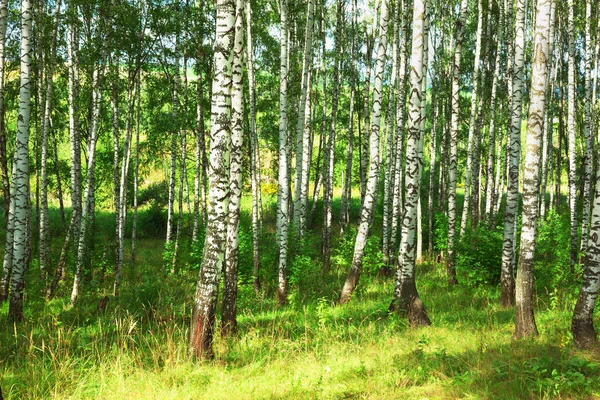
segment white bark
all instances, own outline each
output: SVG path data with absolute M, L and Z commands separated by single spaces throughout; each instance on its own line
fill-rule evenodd
M 309 129 L 304 129 L 310 117 L 310 109 L 306 110 L 306 106 L 310 99 L 308 95 L 310 88 L 310 75 L 312 67 L 313 45 L 314 0 L 309 0 L 308 5 L 303 62 L 301 85 L 301 94 L 298 106 L 298 116 L 296 130 L 296 169 L 295 182 L 294 205 L 294 219 L 295 229 L 298 235 L 302 236 L 306 226 L 308 173 L 307 168 L 310 160 L 307 160 L 309 152 Z
M 278 182 L 277 224 L 276 231 L 279 250 L 278 280 L 277 295 L 280 304 L 287 302 L 287 258 L 289 211 L 289 184 L 288 171 L 289 167 L 288 158 L 288 153 L 290 146 L 288 139 L 287 95 L 288 75 L 288 35 L 287 0 L 280 0 L 280 44 L 281 48 L 280 59 L 280 85 L 279 130 L 279 159 Z
M 235 2 L 231 0 L 217 0 L 216 9 L 216 32 L 214 48 L 214 73 L 212 85 L 209 182 L 208 203 L 208 217 L 205 242 L 197 284 L 190 333 L 190 352 L 197 357 L 212 358 L 212 343 L 219 282 L 224 263 L 229 190 L 229 169 L 231 134 L 231 99 L 233 34 L 235 15 Z
M 349 301 L 355 288 L 358 283 L 369 227 L 375 207 L 374 203 L 379 179 L 380 164 L 379 153 L 379 141 L 383 79 L 388 38 L 387 28 L 388 22 L 388 0 L 383 0 L 381 7 L 381 19 L 379 33 L 379 42 L 376 65 L 375 76 L 373 101 L 372 120 L 369 149 L 370 157 L 369 171 L 365 196 L 361 209 L 361 217 L 355 244 L 352 265 L 342 291 L 340 298 L 340 303 L 343 304 Z
M 19 102 L 16 139 L 15 143 L 11 208 L 13 212 L 12 231 L 13 236 L 12 247 L 12 267 L 11 288 L 9 310 L 9 317 L 14 320 L 21 320 L 23 316 L 23 298 L 25 282 L 25 274 L 29 266 L 28 251 L 28 239 L 31 228 L 29 216 L 30 211 L 29 164 L 29 125 L 31 109 L 31 44 L 32 22 L 32 5 L 30 0 L 21 0 L 21 34 L 20 57 L 20 79 Z

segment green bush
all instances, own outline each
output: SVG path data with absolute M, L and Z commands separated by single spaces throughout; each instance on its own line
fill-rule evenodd
M 165 211 L 156 204 L 153 204 L 149 209 L 138 211 L 137 224 L 137 237 L 141 239 L 163 238 L 166 231 L 167 223 L 167 216 Z
M 536 286 L 543 292 L 547 292 L 551 294 L 551 307 L 553 308 L 557 305 L 558 299 L 558 287 L 572 287 L 573 290 L 563 291 L 563 293 L 567 293 L 567 297 L 575 296 L 578 281 L 577 276 L 579 265 L 572 274 L 570 256 L 570 222 L 568 213 L 562 216 L 551 210 L 543 221 L 539 224 L 536 245 L 534 271 L 536 282 Z
M 495 285 L 500 282 L 501 270 L 501 262 L 503 238 L 503 234 L 501 229 L 489 229 L 485 227 L 479 227 L 472 230 L 467 230 L 463 236 L 458 242 L 455 249 L 457 274 L 460 279 L 471 285 L 480 285 L 484 284 Z
M 435 251 L 443 252 L 447 250 L 448 238 L 448 219 L 444 212 L 436 212 L 434 216 L 434 228 L 433 241 Z
M 160 182 L 152 183 L 147 187 L 139 191 L 138 198 L 138 206 L 140 207 L 148 203 L 152 206 L 160 209 L 166 207 L 168 200 L 168 196 L 169 190 L 167 181 L 162 181 Z

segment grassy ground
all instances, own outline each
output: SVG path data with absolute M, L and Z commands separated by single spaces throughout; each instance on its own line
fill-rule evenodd
M 74 307 L 68 306 L 69 277 L 55 300 L 42 301 L 35 264 L 29 273 L 24 322 L 16 325 L 6 320 L 7 303 L 0 310 L 0 380 L 5 397 L 17 399 L 73 398 L 128 399 L 332 399 L 345 398 L 386 399 L 459 398 L 504 399 L 527 398 L 600 398 L 600 351 L 580 352 L 573 348 L 569 327 L 574 298 L 568 287 L 549 292 L 538 289 L 536 315 L 540 336 L 536 340 L 513 341 L 513 311 L 500 308 L 497 287 L 460 285 L 447 287 L 444 266 L 428 263 L 418 266 L 418 287 L 432 322 L 432 328 L 411 329 L 404 318 L 386 313 L 393 291 L 393 281 L 377 279 L 376 270 L 380 264 L 377 237 L 368 245 L 363 277 L 351 303 L 342 307 L 334 306 L 351 258 L 352 240 L 334 240 L 334 269 L 326 278 L 320 274 L 319 233 L 310 236 L 302 248 L 295 248 L 296 258 L 290 265 L 291 283 L 290 305 L 282 308 L 273 303 L 275 255 L 271 232 L 262 239 L 264 295 L 255 295 L 248 275 L 251 265 L 247 214 L 243 216 L 239 314 L 239 334 L 233 338 L 215 337 L 216 360 L 209 362 L 190 361 L 186 353 L 190 314 L 197 270 L 188 246 L 177 275 L 162 275 L 162 238 L 149 238 L 139 241 L 137 266 L 126 265 L 120 298 L 111 298 L 104 313 L 96 311 L 97 301 L 112 289 L 111 241 L 98 240 L 94 269 L 80 302 Z M 108 214 L 98 218 L 99 237 L 109 237 L 113 227 Z M 106 267 L 105 280 L 97 272 Z M 265 217 L 270 218 L 269 206 L 265 207 Z

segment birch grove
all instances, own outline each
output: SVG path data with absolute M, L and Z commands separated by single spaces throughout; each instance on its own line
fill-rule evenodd
M 167 339 L 187 342 L 181 353 L 193 358 L 227 360 L 228 351 L 250 352 L 260 346 L 247 333 L 260 337 L 269 329 L 275 344 L 290 339 L 277 330 L 281 323 L 297 327 L 309 349 L 315 334 L 341 317 L 351 326 L 370 301 L 389 304 L 387 321 L 408 318 L 403 328 L 449 324 L 435 299 L 441 294 L 455 308 L 471 293 L 473 309 L 493 304 L 509 319 L 515 338 L 546 337 L 548 318 L 535 316 L 562 310 L 556 330 L 572 325 L 563 345 L 589 349 L 597 345 L 594 311 L 600 285 L 600 199 L 598 93 L 600 42 L 597 1 L 423 0 L 286 0 L 148 1 L 0 0 L 0 176 L 4 227 L 0 302 L 7 301 L 15 338 L 24 337 L 19 321 L 37 318 L 37 312 L 70 312 L 68 322 L 111 323 L 131 337 L 157 324 L 176 328 Z M 33 335 L 29 346 L 44 351 L 51 345 Z M 285 318 L 303 311 L 303 326 Z M 67 325 L 57 317 L 56 327 Z

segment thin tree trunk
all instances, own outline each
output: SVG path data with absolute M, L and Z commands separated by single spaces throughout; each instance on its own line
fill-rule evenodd
M 45 97 L 41 137 L 40 166 L 40 191 L 39 248 L 40 274 L 42 283 L 45 283 L 47 274 L 51 264 L 49 242 L 48 188 L 48 174 L 47 170 L 48 148 L 48 140 L 50 132 L 50 120 L 52 109 L 53 76 L 56 54 L 56 46 L 58 26 L 58 19 L 60 7 L 60 1 L 57 1 L 53 21 L 53 31 L 50 60 L 46 76 L 45 89 L 46 94 Z M 42 91 L 42 88 L 37 89 Z
M 229 193 L 229 167 L 228 158 L 231 136 L 231 88 L 232 80 L 231 63 L 234 38 L 230 33 L 234 30 L 236 3 L 232 0 L 216 0 L 216 32 L 214 48 L 214 72 L 212 88 L 212 94 L 210 146 L 211 160 L 209 171 L 208 216 L 205 244 L 199 273 L 191 322 L 189 348 L 194 357 L 213 358 L 212 346 L 219 282 L 225 255 L 226 230 Z
M 547 61 L 549 57 L 548 34 L 551 31 L 553 0 L 537 0 L 537 8 L 534 38 L 535 42 L 532 63 L 532 71 L 530 97 L 530 105 L 527 126 L 527 135 L 525 163 L 523 186 L 523 203 L 521 241 L 519 264 L 517 269 L 516 288 L 515 320 L 516 324 L 515 337 L 519 338 L 537 335 L 537 328 L 535 323 L 533 307 L 533 274 L 536 232 L 537 228 L 539 196 L 541 145 L 545 115 L 546 91 L 548 80 L 548 74 Z
M 56 137 L 56 132 L 53 126 L 52 120 L 50 120 L 50 127 L 52 136 L 53 144 L 53 149 L 55 172 L 57 184 L 58 199 L 59 203 L 59 207 L 61 218 L 61 225 L 64 230 L 66 227 L 66 219 L 65 214 L 62 181 L 60 174 L 59 158 L 58 149 L 58 141 Z
M 243 24 L 244 0 L 237 0 L 236 7 L 235 35 L 233 53 L 232 80 L 231 121 L 231 142 L 229 180 L 230 194 L 228 208 L 225 256 L 224 289 L 223 296 L 221 329 L 224 334 L 231 335 L 237 333 L 237 323 L 236 314 L 239 243 L 240 206 L 242 194 L 242 166 L 244 125 L 243 76 L 243 45 L 244 37 Z
M 100 62 L 93 72 L 92 87 L 92 95 L 91 118 L 89 129 L 87 157 L 88 155 L 86 184 L 84 192 L 84 197 L 80 222 L 77 240 L 77 250 L 75 266 L 75 273 L 71 298 L 71 304 L 73 304 L 78 300 L 83 268 L 85 253 L 89 252 L 89 237 L 93 231 L 94 219 L 94 178 L 95 159 L 100 110 L 102 102 L 102 93 L 100 89 L 103 71 L 103 62 L 106 58 L 104 49 Z
M 337 17 L 335 39 L 335 50 L 333 78 L 333 93 L 331 107 L 331 125 L 327 145 L 324 150 L 323 171 L 324 190 L 323 199 L 323 210 L 324 214 L 322 251 L 324 264 L 323 266 L 324 272 L 328 272 L 330 268 L 331 244 L 332 206 L 334 182 L 334 157 L 335 151 L 336 129 L 338 103 L 340 87 L 340 73 L 341 55 L 343 52 L 342 33 L 344 29 L 343 25 L 345 18 L 344 4 L 341 0 L 337 0 Z
M 512 73 L 512 86 L 510 115 L 511 119 L 509 128 L 510 132 L 507 144 L 510 154 L 510 161 L 508 175 L 508 182 L 507 205 L 504 224 L 501 279 L 501 303 L 503 307 L 508 307 L 514 303 L 515 284 L 514 279 L 514 263 L 516 240 L 515 229 L 518 210 L 519 192 L 519 162 L 521 147 L 522 98 L 524 82 L 524 57 L 525 35 L 525 0 L 518 0 L 516 11 L 516 33 L 514 45 Z
M 379 139 L 383 78 L 385 66 L 385 56 L 387 48 L 388 36 L 387 30 L 388 20 L 388 0 L 383 0 L 381 8 L 381 19 L 379 33 L 379 42 L 375 74 L 372 120 L 370 139 L 370 162 L 367 186 L 365 194 L 365 199 L 361 207 L 361 218 L 355 244 L 352 264 L 340 296 L 339 304 L 346 304 L 351 298 L 352 294 L 358 283 L 369 227 L 375 208 L 374 202 L 378 184 L 380 167 L 379 152 Z
M 347 147 L 344 188 L 341 199 L 340 222 L 340 234 L 343 235 L 349 221 L 352 197 L 352 169 L 353 153 L 354 131 L 355 100 L 356 92 L 357 68 L 357 56 L 355 35 L 353 33 L 351 48 L 351 68 L 350 95 L 348 139 Z M 352 30 L 354 33 L 357 25 L 356 4 L 356 0 L 353 0 L 352 7 Z
M 392 67 L 390 80 L 390 84 L 388 88 L 388 105 L 386 113 L 387 139 L 385 146 L 385 162 L 384 185 L 383 208 L 383 263 L 384 265 L 382 271 L 383 275 L 391 275 L 391 254 L 393 250 L 390 245 L 391 241 L 391 230 L 392 208 L 394 186 L 395 159 L 394 148 L 394 124 L 395 120 L 392 116 L 395 110 L 394 101 L 398 94 L 398 89 L 396 83 L 398 72 L 399 53 L 398 49 L 399 29 L 400 21 L 399 16 L 401 3 L 397 0 L 394 7 L 393 25 L 394 24 L 392 43 Z
M 473 148 L 475 137 L 477 112 L 478 108 L 479 82 L 480 68 L 481 46 L 483 26 L 483 0 L 478 0 L 478 22 L 476 36 L 476 43 L 474 67 L 473 78 L 473 88 L 471 98 L 471 106 L 467 150 L 466 168 L 465 173 L 464 200 L 460 229 L 460 237 L 464 234 L 471 209 L 471 181 L 473 173 Z
M 124 248 L 127 212 L 127 193 L 131 148 L 130 144 L 133 135 L 134 117 L 136 97 L 134 91 L 136 83 L 136 75 L 139 70 L 139 61 L 137 62 L 135 72 L 129 71 L 127 102 L 128 106 L 126 116 L 126 131 L 123 146 L 123 153 L 121 163 L 121 167 L 119 185 L 119 203 L 120 207 L 118 210 L 118 241 L 116 275 L 113 290 L 113 295 L 118 297 L 121 280 L 124 258 Z
M 460 14 L 456 24 L 455 55 L 453 68 L 452 87 L 452 110 L 451 121 L 450 144 L 449 167 L 448 210 L 448 251 L 447 266 L 448 282 L 451 286 L 457 283 L 455 265 L 454 246 L 456 230 L 456 198 L 458 150 L 458 129 L 460 106 L 459 108 L 460 90 L 460 69 L 465 20 L 468 9 L 468 0 L 462 0 L 461 5 Z
M 307 159 L 309 154 L 309 129 L 304 129 L 310 117 L 310 108 L 307 112 L 306 106 L 310 101 L 308 94 L 310 90 L 310 77 L 312 68 L 313 44 L 314 0 L 308 0 L 308 6 L 303 61 L 300 99 L 298 105 L 298 110 L 296 132 L 296 166 L 294 202 L 294 227 L 297 234 L 300 238 L 304 234 L 306 223 L 306 211 L 308 176 L 308 172 L 305 166 L 310 165 Z
M 141 115 L 141 71 L 138 72 L 137 83 L 136 98 L 137 102 L 136 117 L 136 132 L 135 155 L 133 191 L 133 211 L 132 226 L 131 249 L 131 257 L 132 265 L 136 265 L 137 237 L 138 200 L 139 172 L 139 163 L 140 159 L 139 155 L 139 151 Z
M 288 19 L 287 14 L 288 0 L 280 0 L 280 86 L 279 131 L 279 159 L 278 182 L 277 223 L 276 229 L 277 239 L 279 250 L 278 276 L 277 299 L 279 304 L 285 304 L 287 301 L 287 272 L 289 208 L 289 193 L 290 189 L 289 184 L 290 180 L 288 174 L 289 165 L 288 153 L 291 146 L 288 140 L 287 92 L 288 78 L 288 48 L 289 44 L 288 35 Z
M 424 49 L 427 36 L 425 32 L 427 15 L 426 4 L 421 0 L 415 0 L 413 7 L 412 53 L 410 65 L 410 86 L 406 156 L 407 169 L 405 199 L 405 214 L 402 220 L 402 231 L 399 255 L 399 267 L 396 274 L 396 281 L 393 300 L 389 310 L 406 313 L 412 326 L 427 326 L 431 324 L 422 301 L 419 296 L 415 281 L 415 244 L 417 204 L 420 198 L 420 189 L 422 153 L 418 146 L 422 146 L 423 126 L 421 120 L 423 116 L 421 104 L 427 100 L 423 97 L 422 82 L 426 68 L 424 64 Z
M 591 126 L 592 78 L 591 79 L 592 57 L 591 20 L 592 20 L 592 5 L 590 0 L 586 0 L 585 39 L 585 102 L 584 125 L 584 134 L 585 152 L 583 178 L 584 188 L 583 194 L 582 227 L 582 233 L 579 253 L 585 253 L 587 247 L 590 217 L 592 181 L 593 152 L 594 146 L 592 137 Z
M 375 37 L 379 28 L 379 21 L 378 17 L 381 0 L 375 0 L 375 5 L 373 17 L 374 25 L 369 25 L 366 30 L 366 36 L 365 41 L 366 45 L 365 62 L 366 71 L 363 96 L 364 100 L 363 110 L 364 126 L 364 132 L 359 129 L 360 166 L 359 164 L 360 177 L 361 209 L 365 198 L 368 175 L 369 164 L 369 142 L 371 123 L 370 107 L 371 89 L 372 61 L 375 42 Z
M 14 321 L 20 321 L 23 317 L 23 300 L 25 284 L 25 274 L 29 267 L 28 247 L 29 243 L 28 238 L 31 229 L 30 218 L 29 157 L 29 125 L 31 109 L 30 101 L 31 97 L 31 43 L 32 21 L 32 5 L 30 0 L 21 0 L 21 34 L 20 57 L 20 79 L 19 102 L 16 139 L 15 143 L 12 194 L 11 204 L 12 218 L 12 242 L 10 247 L 12 251 L 12 265 L 11 288 L 8 316 Z
M 503 1 L 498 2 L 499 11 L 496 52 L 494 64 L 494 68 L 492 84 L 492 89 L 490 101 L 491 108 L 490 109 L 491 114 L 490 121 L 488 141 L 488 154 L 486 168 L 485 199 L 486 199 L 484 220 L 491 226 L 493 219 L 493 209 L 495 185 L 494 174 L 494 167 L 495 161 L 501 157 L 500 151 L 495 154 L 496 140 L 496 129 L 497 121 L 496 117 L 499 113 L 496 112 L 498 87 L 500 78 L 500 73 L 502 48 L 504 37 L 504 29 L 505 25 L 504 14 Z M 500 141 L 501 143 L 501 131 L 500 133 Z M 491 13 L 488 17 L 491 18 Z
M 260 266 L 259 241 L 259 199 L 260 185 L 257 160 L 259 155 L 258 150 L 257 127 L 256 122 L 256 93 L 254 77 L 254 70 L 253 51 L 251 29 L 251 4 L 249 0 L 246 3 L 247 53 L 247 69 L 249 85 L 249 109 L 250 113 L 249 118 L 250 136 L 249 140 L 250 146 L 250 161 L 252 194 L 252 221 L 253 243 L 253 281 L 255 293 L 259 294 L 261 289 L 259 274 Z
M 398 94 L 396 105 L 396 123 L 395 156 L 394 177 L 392 207 L 391 228 L 390 232 L 391 238 L 391 253 L 395 254 L 398 248 L 399 239 L 398 230 L 401 215 L 403 208 L 403 189 L 404 185 L 403 162 L 405 127 L 405 116 L 407 87 L 406 82 L 407 77 L 408 37 L 409 32 L 408 23 L 410 8 L 408 4 L 408 0 L 403 0 L 400 23 L 401 27 L 400 32 L 401 36 L 399 40 L 400 50 L 400 57 L 397 82 Z
M 569 202 L 571 229 L 571 243 L 570 252 L 571 268 L 572 270 L 577 262 L 578 249 L 578 226 L 577 203 L 577 173 L 576 169 L 577 165 L 576 142 L 576 132 L 575 119 L 577 94 L 576 89 L 576 78 L 575 74 L 576 64 L 575 54 L 574 13 L 574 9 L 575 5 L 574 0 L 569 0 L 567 8 L 568 10 L 568 22 L 567 26 L 568 40 L 568 108 L 567 119 L 568 141 L 568 156 L 569 160 L 568 167 Z
M 540 217 L 544 220 L 546 213 L 546 199 L 548 172 L 549 168 L 550 152 L 553 146 L 552 142 L 553 134 L 553 121 L 552 102 L 554 90 L 555 76 L 557 72 L 558 62 L 558 56 L 554 63 L 554 68 L 552 68 L 552 61 L 554 58 L 554 25 L 555 21 L 554 18 L 551 22 L 549 37 L 549 47 L 548 54 L 549 58 L 548 65 L 548 81 L 546 97 L 545 121 L 544 128 L 542 153 L 540 203 Z
M 6 34 L 8 14 L 8 0 L 2 0 L 0 3 L 0 172 L 2 177 L 3 187 L 4 210 L 6 225 L 8 228 L 10 202 L 11 194 L 8 169 L 7 150 L 7 140 L 5 120 L 6 107 L 5 102 L 5 81 L 4 77 L 5 71 Z

